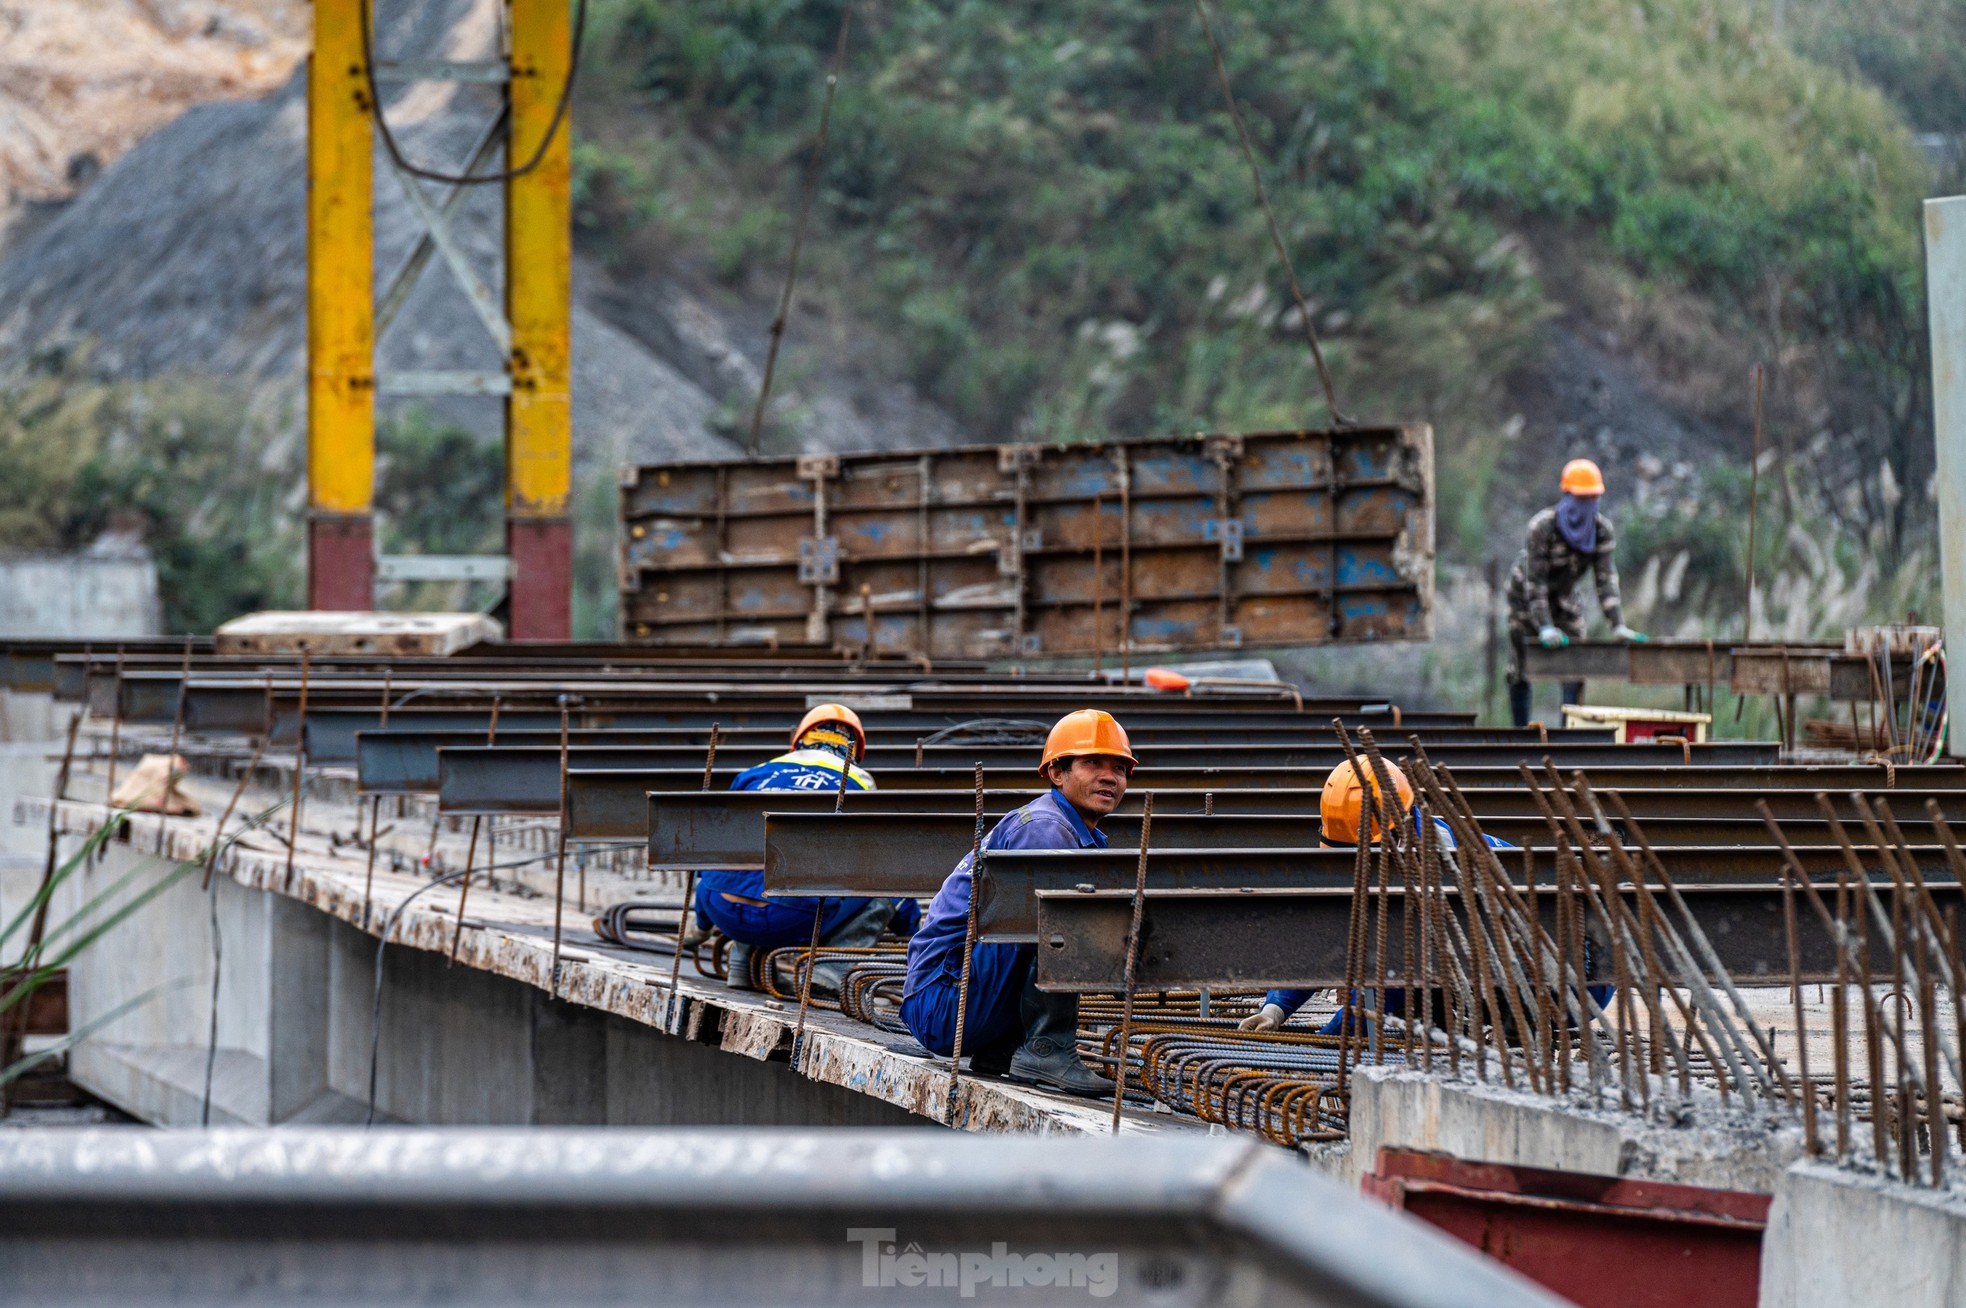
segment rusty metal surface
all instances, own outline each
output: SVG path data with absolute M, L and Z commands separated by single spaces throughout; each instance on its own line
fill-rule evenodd
M 320 730 L 316 715 L 309 714 L 309 759 L 322 764 L 355 762 L 363 789 L 372 793 L 434 793 L 438 783 L 438 749 L 486 746 L 489 723 L 475 731 L 376 730 L 358 733 L 353 754 L 315 752 L 315 743 L 338 744 L 334 733 Z M 1143 727 L 1128 732 L 1134 748 L 1166 762 L 1180 761 L 1193 765 L 1222 765 L 1240 759 L 1293 765 L 1309 750 L 1321 756 L 1340 747 L 1330 726 L 1283 727 L 1263 723 L 1255 726 Z M 934 744 L 922 744 L 923 736 L 891 731 L 870 733 L 869 749 L 858 762 L 878 776 L 888 769 L 913 769 L 918 758 L 948 766 L 982 762 L 1018 763 L 1029 757 L 1035 741 L 1028 739 L 1018 744 L 977 743 L 956 739 Z M 670 767 L 704 754 L 708 732 L 697 728 L 575 729 L 568 734 L 570 748 L 647 750 L 659 766 Z M 1531 730 L 1447 727 L 1425 730 L 1428 746 L 1512 745 L 1526 757 L 1535 753 L 1540 738 Z M 720 749 L 747 750 L 762 760 L 786 748 L 787 733 L 769 728 L 719 729 Z M 558 728 L 516 728 L 502 717 L 497 742 L 498 748 L 558 748 Z M 1611 745 L 1608 728 L 1548 732 L 1549 742 L 1559 745 Z
M 1754 1308 L 1759 1299 L 1762 1244 L 1771 1202 L 1770 1195 L 1462 1160 L 1410 1150 L 1382 1148 L 1373 1171 L 1364 1178 L 1362 1192 L 1443 1230 L 1583 1308 L 1674 1308 L 1695 1303 L 1711 1308 Z
M 1125 640 L 1139 653 L 1427 637 L 1431 634 L 1433 473 L 1431 428 L 1417 426 L 1195 437 L 1058 446 L 1027 445 L 662 465 L 632 470 L 621 489 L 623 634 L 656 644 L 808 639 L 945 658 L 1117 653 Z
M 1556 649 L 1533 645 L 1525 650 L 1524 672 L 1531 681 L 1612 680 L 1638 685 L 1723 686 L 1737 694 L 1783 694 L 1822 695 L 1836 701 L 1865 702 L 1878 697 L 1885 681 L 1865 655 L 1847 653 L 1839 643 L 1797 642 L 1780 645 L 1735 645 L 1697 641 L 1651 641 L 1640 643 L 1609 641 L 1576 641 Z M 1892 684 L 1905 686 L 1912 660 L 1907 657 L 1893 659 Z
M 1136 970 L 1142 990 L 1201 986 L 1247 988 L 1340 986 L 1346 983 L 1353 897 L 1349 869 L 1326 888 L 1275 888 L 1250 875 L 1251 886 L 1237 891 L 1147 889 Z M 1092 890 L 1038 890 L 1037 895 L 1037 967 L 1040 986 L 1054 990 L 1109 993 L 1117 989 L 1124 971 L 1133 906 L 1131 889 L 1117 888 L 1123 878 L 1108 875 Z M 1780 880 L 1700 883 L 1689 875 L 1679 886 L 1723 966 L 1742 984 L 1787 983 L 1789 969 Z M 1835 979 L 1835 944 L 1818 918 L 1798 921 L 1799 976 L 1807 982 Z M 1395 976 L 1404 965 L 1398 930 L 1386 937 L 1387 958 Z M 1590 915 L 1585 930 L 1608 951 L 1609 938 L 1597 916 Z M 1401 922 L 1403 894 L 1395 885 L 1388 894 L 1392 922 Z M 1931 879 L 1949 895 L 1958 889 L 1949 874 Z M 1545 900 L 1545 926 L 1554 922 L 1554 904 Z
M 439 751 L 439 805 L 445 813 L 560 811 L 559 758 L 558 750 L 463 747 Z M 1627 772 L 1669 777 L 1674 772 L 1750 775 L 1774 753 L 1774 746 L 1743 743 L 1681 747 L 1650 744 L 1552 747 L 1547 753 L 1562 767 L 1586 767 L 1609 778 L 1604 784 L 1615 788 Z M 685 788 L 692 772 L 700 785 L 702 768 L 666 767 L 658 757 L 647 767 L 635 751 L 590 749 L 569 752 L 571 782 L 588 803 L 600 803 L 602 793 L 635 823 L 640 823 L 641 793 Z M 1344 761 L 1343 751 L 1333 749 L 1286 766 L 1141 766 L 1133 784 L 1142 789 L 1224 790 L 1322 786 L 1331 768 Z M 1516 747 L 1464 746 L 1429 752 L 1468 776 L 1509 771 L 1527 756 Z M 973 768 L 924 766 L 889 773 L 896 783 L 914 789 L 967 789 L 974 781 Z M 989 789 L 1024 784 L 1035 774 L 1031 751 L 1025 750 L 1019 765 L 985 765 L 984 780 Z M 742 768 L 718 766 L 710 786 L 725 789 Z M 625 839 L 646 834 L 637 826 Z M 622 830 L 620 822 L 610 822 L 609 830 Z

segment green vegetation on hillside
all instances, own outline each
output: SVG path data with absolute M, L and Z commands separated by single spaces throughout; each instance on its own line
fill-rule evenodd
M 1560 240 L 1615 268 L 1637 296 L 1659 287 L 1709 302 L 1721 327 L 1802 356 L 1845 452 L 1865 476 L 1889 461 L 1899 485 L 1923 485 L 1916 210 L 1925 171 L 1901 124 L 1877 93 L 1793 54 L 1728 0 L 1480 0 L 1243 1 L 1216 11 L 1229 62 L 1290 245 L 1354 417 L 1432 419 L 1440 433 L 1444 512 L 1478 523 L 1505 419 L 1500 382 L 1568 291 L 1539 276 L 1538 246 Z M 1191 8 L 1127 0 L 967 3 L 906 1 L 856 9 L 811 254 L 812 280 L 903 345 L 914 382 L 985 438 L 1071 439 L 1110 433 L 1317 423 L 1324 414 Z M 694 249 L 732 282 L 776 283 L 839 12 L 838 1 L 744 0 L 711 8 L 606 0 L 594 49 L 605 53 L 578 153 L 579 221 L 602 254 Z

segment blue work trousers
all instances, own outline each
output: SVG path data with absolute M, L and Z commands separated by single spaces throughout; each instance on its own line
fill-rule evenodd
M 978 944 L 973 947 L 964 1034 L 965 1054 L 972 1055 L 994 1051 L 1008 1052 L 1024 1042 L 1023 1000 L 1030 985 L 1035 952 L 1033 945 Z M 915 1039 L 933 1054 L 946 1057 L 954 1048 L 960 984 L 958 975 L 941 975 L 905 999 L 899 1013 Z

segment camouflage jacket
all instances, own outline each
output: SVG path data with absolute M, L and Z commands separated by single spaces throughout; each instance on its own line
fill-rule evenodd
M 1557 524 L 1554 508 L 1547 508 L 1534 515 L 1528 525 L 1525 544 L 1512 566 L 1507 589 L 1508 623 L 1513 630 L 1534 632 L 1546 625 L 1555 625 L 1574 637 L 1582 634 L 1585 611 L 1574 590 L 1587 571 L 1594 572 L 1599 603 L 1607 622 L 1614 626 L 1623 622 L 1621 597 L 1615 562 L 1615 534 L 1611 521 L 1600 513 L 1596 523 L 1596 550 L 1590 555 L 1576 550 L 1565 540 Z

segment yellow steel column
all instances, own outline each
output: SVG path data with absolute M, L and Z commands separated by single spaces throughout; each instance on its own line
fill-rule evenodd
M 568 516 L 571 485 L 570 334 L 571 269 L 570 152 L 571 122 L 561 121 L 536 168 L 509 181 L 506 188 L 506 308 L 512 331 L 512 389 L 507 408 L 507 486 L 508 548 L 514 568 L 510 606 L 512 639 L 566 639 L 570 637 L 571 533 Z M 529 163 L 550 129 L 571 69 L 570 0 L 512 0 L 509 168 Z
M 307 404 L 308 428 L 309 542 L 308 592 L 310 608 L 367 609 L 372 606 L 372 519 L 374 435 L 371 118 L 363 57 L 359 0 L 314 0 L 314 47 L 308 76 Z

